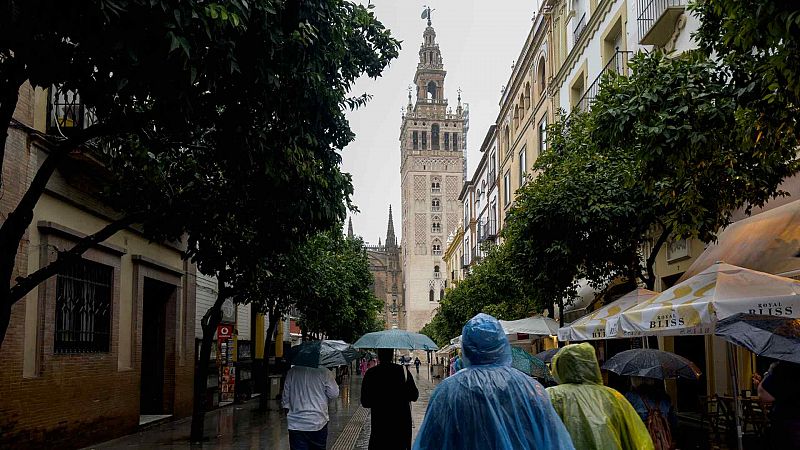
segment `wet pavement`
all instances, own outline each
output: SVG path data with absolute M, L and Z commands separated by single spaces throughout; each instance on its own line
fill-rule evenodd
M 240 449 L 289 450 L 286 416 L 280 411 L 278 401 L 272 400 L 267 411 L 259 411 L 259 399 L 255 398 L 243 404 L 227 406 L 207 413 L 205 425 L 206 443 L 192 445 L 189 441 L 191 419 L 187 418 L 155 426 L 127 436 L 89 447 L 93 449 L 148 449 L 153 448 Z M 369 437 L 369 412 L 359 405 L 361 376 L 353 376 L 342 385 L 340 397 L 329 403 L 329 423 L 328 450 L 366 450 Z M 424 366 L 419 377 L 415 376 L 420 392 L 420 399 L 411 407 L 414 426 L 411 436 L 416 437 L 416 433 L 423 419 L 427 403 L 434 386 Z

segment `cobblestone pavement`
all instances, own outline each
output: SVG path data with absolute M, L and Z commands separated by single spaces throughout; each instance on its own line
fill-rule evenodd
M 187 418 L 155 426 L 124 437 L 89 447 L 93 449 L 142 449 L 161 448 L 184 449 L 188 448 L 207 449 L 242 449 L 289 450 L 286 416 L 280 411 L 278 401 L 271 401 L 268 411 L 259 411 L 257 398 L 244 404 L 225 407 L 207 413 L 205 427 L 206 441 L 201 445 L 190 445 L 189 438 L 191 420 Z M 366 449 L 369 437 L 369 412 L 359 405 L 361 376 L 354 376 L 341 387 L 341 396 L 329 404 L 329 425 L 328 450 L 343 450 Z M 411 407 L 415 427 L 412 431 L 414 437 L 422 421 L 433 386 L 423 366 L 422 373 L 417 381 L 421 398 Z

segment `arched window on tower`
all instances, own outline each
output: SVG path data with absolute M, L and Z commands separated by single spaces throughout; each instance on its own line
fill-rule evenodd
M 435 301 L 434 296 L 434 289 L 432 288 L 430 288 L 429 293 L 429 300 L 430 302 L 434 302 Z
M 437 95 L 437 89 L 438 89 L 437 85 L 435 81 L 431 80 L 427 85 L 427 98 L 430 99 L 434 100 L 438 98 Z
M 445 291 L 444 288 L 440 288 L 440 295 L 439 300 L 440 302 L 443 301 L 445 295 Z
M 434 212 L 438 212 L 441 210 L 440 199 L 438 198 L 432 198 L 431 203 L 431 211 Z
M 450 134 L 449 132 L 445 132 L 444 135 L 444 149 L 446 150 L 450 150 Z
M 441 276 L 440 267 L 439 265 L 435 265 L 434 268 L 434 278 L 440 278 Z
M 442 254 L 441 241 L 440 239 L 436 238 L 433 240 L 432 249 L 432 254 L 435 256 L 439 256 Z
M 434 150 L 439 150 L 439 133 L 440 129 L 438 124 L 433 124 L 431 127 L 431 149 Z
M 454 132 L 453 134 L 452 132 L 452 150 L 456 151 L 459 150 L 458 145 L 458 134 Z
M 412 134 L 412 146 L 414 150 L 417 150 L 419 146 L 418 131 L 413 131 Z

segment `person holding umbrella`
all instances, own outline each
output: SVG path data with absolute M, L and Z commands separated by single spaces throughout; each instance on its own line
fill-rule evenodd
M 364 376 L 361 389 L 361 406 L 371 409 L 371 430 L 368 450 L 409 450 L 411 446 L 411 433 L 412 423 L 410 402 L 417 401 L 419 393 L 413 378 L 406 367 L 393 363 L 393 349 L 387 348 L 378 348 L 378 365 L 368 370 Z

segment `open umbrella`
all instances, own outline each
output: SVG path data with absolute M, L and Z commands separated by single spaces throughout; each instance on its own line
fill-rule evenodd
M 549 370 L 548 370 L 544 361 L 537 358 L 520 348 L 512 346 L 511 348 L 512 358 L 512 366 L 526 374 L 534 377 L 544 379 L 550 376 Z
M 541 360 L 546 363 L 549 363 L 552 359 L 552 357 L 561 349 L 559 348 L 553 348 L 536 354 L 535 357 Z
M 717 321 L 739 313 L 745 313 L 795 317 L 800 317 L 800 281 L 719 262 L 700 273 L 621 313 L 618 325 L 623 337 L 649 335 L 692 335 L 713 334 Z
M 368 333 L 361 337 L 353 346 L 358 349 L 365 348 L 371 348 L 375 349 L 382 348 L 400 349 L 421 350 L 438 350 L 438 347 L 429 337 L 422 334 L 396 329 L 383 331 Z
M 602 339 L 618 337 L 618 325 L 620 313 L 643 303 L 659 294 L 641 287 L 626 294 L 614 301 L 578 319 L 571 324 L 558 329 L 558 340 L 563 341 L 581 341 Z
M 792 362 L 800 364 L 800 319 L 793 319 L 785 317 L 745 314 L 737 314 L 717 322 L 715 334 L 730 342 L 743 347 L 761 356 Z
M 681 356 L 669 352 L 653 349 L 633 349 L 618 353 L 606 361 L 602 368 L 621 375 L 661 379 L 670 378 L 679 378 L 695 379 L 699 378 L 701 372 L 693 362 Z
M 307 341 L 291 348 L 288 353 L 288 359 L 291 364 L 309 367 L 336 367 L 349 364 L 352 361 L 358 358 L 358 353 L 351 345 L 339 340 L 323 340 L 319 341 Z

